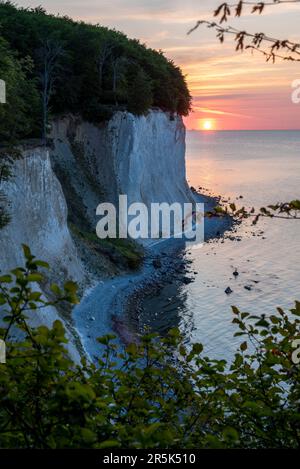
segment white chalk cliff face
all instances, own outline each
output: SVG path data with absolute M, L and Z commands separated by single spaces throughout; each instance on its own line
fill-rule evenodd
M 125 112 L 117 112 L 109 122 L 98 126 L 87 123 L 78 118 L 69 116 L 54 122 L 51 136 L 53 143 L 49 151 L 43 148 L 36 148 L 22 152 L 24 156 L 13 165 L 13 178 L 3 184 L 2 188 L 10 201 L 10 213 L 13 221 L 0 232 L 0 269 L 2 274 L 23 263 L 21 243 L 28 244 L 35 256 L 48 262 L 51 266 L 50 279 L 60 283 L 72 279 L 84 285 L 88 275 L 82 252 L 79 256 L 69 228 L 72 225 L 86 231 L 95 233 L 97 220 L 96 209 L 100 202 L 111 202 L 117 205 L 119 194 L 127 194 L 129 203 L 142 202 L 148 206 L 153 202 L 181 203 L 191 202 L 193 198 L 186 182 L 185 167 L 185 128 L 181 118 L 176 116 L 171 120 L 169 115 L 159 111 L 151 111 L 147 116 L 137 117 Z M 40 321 L 47 324 L 57 317 L 57 313 L 53 308 L 40 316 Z
M 143 202 L 149 207 L 152 202 L 183 203 L 193 201 L 192 196 L 186 182 L 185 161 L 185 128 L 181 118 L 177 115 L 171 120 L 169 115 L 160 111 L 152 111 L 146 116 L 137 117 L 125 112 L 117 112 L 107 125 L 97 126 L 83 122 L 79 119 L 67 117 L 54 123 L 52 136 L 54 141 L 54 148 L 52 155 L 57 176 L 63 179 L 68 172 L 69 182 L 72 186 L 73 202 L 68 200 L 68 205 L 74 203 L 74 195 L 82 201 L 81 205 L 84 210 L 82 214 L 95 226 L 95 215 L 97 205 L 101 202 L 111 202 L 118 206 L 118 194 L 126 194 L 128 198 L 128 203 Z
M 53 145 L 50 151 L 51 161 L 47 150 L 38 147 L 23 152 L 23 157 L 15 162 L 13 169 L 13 178 L 3 184 L 2 187 L 10 202 L 11 223 L 0 232 L 0 270 L 4 272 L 22 263 L 21 243 L 29 244 L 33 253 L 51 263 L 52 273 L 62 280 L 68 277 L 80 282 L 84 279 L 85 271 L 78 255 L 68 227 L 67 216 L 82 224 L 90 223 L 91 229 L 96 230 L 96 206 L 103 201 L 117 203 L 119 194 L 127 194 L 129 203 L 142 202 L 149 206 L 151 202 L 187 202 L 193 200 L 185 178 L 185 128 L 180 116 L 171 120 L 169 115 L 159 111 L 151 111 L 147 116 L 137 117 L 125 112 L 118 112 L 108 123 L 97 126 L 84 122 L 76 117 L 67 117 L 53 123 Z
M 49 262 L 51 266 L 50 279 L 56 279 L 57 283 L 63 283 L 68 279 L 73 279 L 81 283 L 84 277 L 84 267 L 78 259 L 77 252 L 67 225 L 67 207 L 61 186 L 51 167 L 48 151 L 42 148 L 37 148 L 23 152 L 22 158 L 16 161 L 13 167 L 13 177 L 1 186 L 10 203 L 9 211 L 11 216 L 11 221 L 5 228 L 0 231 L 0 268 L 2 274 L 18 266 L 23 266 L 24 260 L 21 247 L 22 243 L 29 245 L 33 254 L 40 259 Z M 44 324 L 51 326 L 54 320 L 59 318 L 58 312 L 52 307 L 47 307 L 37 313 L 32 314 L 32 325 Z M 75 346 L 74 338 L 67 325 L 65 324 L 70 341 L 69 350 L 73 358 L 78 362 L 79 356 Z M 35 289 L 40 290 L 40 286 L 36 285 Z
M 80 282 L 83 278 L 84 272 L 83 267 L 78 260 L 77 253 L 67 225 L 67 206 L 61 186 L 52 169 L 48 150 L 41 148 L 24 151 L 21 159 L 16 161 L 13 167 L 13 177 L 1 186 L 9 201 L 9 210 L 11 221 L 0 233 L 0 265 L 1 271 L 9 270 L 23 263 L 23 257 L 21 247 L 22 243 L 29 245 L 33 254 L 50 263 L 52 270 L 60 279 L 73 278 Z
M 114 144 L 112 155 L 114 163 L 114 173 L 118 194 L 127 194 L 129 203 L 142 202 L 149 206 L 151 202 L 184 203 L 190 199 L 190 192 L 186 182 L 185 163 L 185 129 L 181 117 L 176 117 L 172 121 L 169 115 L 158 111 L 152 111 L 146 116 L 137 118 L 129 114 L 118 113 L 110 124 L 110 131 L 113 136 Z

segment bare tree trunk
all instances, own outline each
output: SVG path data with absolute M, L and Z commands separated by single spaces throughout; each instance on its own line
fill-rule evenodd
M 127 58 L 119 56 L 120 57 L 115 58 L 115 59 L 112 64 L 113 72 L 113 80 L 112 87 L 115 100 L 115 104 L 118 105 L 117 98 L 117 90 L 118 78 L 120 77 L 121 69 L 123 65 L 130 62 Z
M 42 139 L 45 146 L 46 144 L 47 134 L 48 114 L 48 101 L 47 97 L 48 93 L 48 81 L 49 79 L 47 69 L 46 61 L 45 60 L 44 69 L 44 84 L 42 94 L 43 115 L 43 120 Z
M 53 93 L 54 89 L 55 82 L 58 77 L 60 68 L 59 59 L 64 55 L 64 51 L 62 45 L 54 41 L 48 40 L 39 51 L 40 56 L 42 63 L 41 81 L 42 85 L 42 89 L 41 93 L 42 97 L 42 139 L 44 144 L 46 145 L 47 139 L 48 121 L 49 109 L 49 105 L 50 99 Z
M 117 89 L 117 72 L 118 64 L 118 60 L 117 58 L 113 64 L 113 92 L 116 106 L 117 104 L 118 106 L 116 93 Z
M 98 71 L 98 75 L 100 87 L 102 90 L 103 86 L 103 75 L 104 67 L 109 58 L 110 58 L 112 51 L 114 48 L 113 44 L 109 42 L 105 42 L 100 50 L 96 63 Z

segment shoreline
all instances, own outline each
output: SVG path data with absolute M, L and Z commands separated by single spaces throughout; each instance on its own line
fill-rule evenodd
M 139 321 L 139 314 L 142 302 L 147 296 L 180 276 L 183 282 L 190 282 L 185 275 L 188 262 L 184 257 L 185 249 L 184 240 L 171 238 L 167 239 L 145 248 L 145 258 L 142 266 L 138 271 L 100 281 L 84 295 L 79 305 L 74 308 L 72 315 L 75 328 L 81 340 L 82 346 L 86 354 L 91 361 L 97 360 L 100 355 L 101 347 L 96 338 L 109 334 L 117 335 L 116 343 L 120 346 L 138 341 L 141 328 Z M 215 238 L 219 238 L 234 225 L 230 216 L 222 218 L 205 218 L 205 242 Z M 219 199 L 215 197 L 194 193 L 199 203 L 205 203 L 205 211 L 209 210 L 216 205 Z

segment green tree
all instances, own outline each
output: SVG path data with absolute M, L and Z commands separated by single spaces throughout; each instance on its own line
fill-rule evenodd
M 107 118 L 115 111 L 119 109 L 125 110 L 135 93 L 134 80 L 130 78 L 130 64 L 135 64 L 136 68 L 146 75 L 151 87 L 153 97 L 153 105 L 167 111 L 177 112 L 181 115 L 186 115 L 190 109 L 191 98 L 184 78 L 180 69 L 167 59 L 162 52 L 147 48 L 137 40 L 128 39 L 124 34 L 103 27 L 74 21 L 67 17 L 61 17 L 48 14 L 41 8 L 32 9 L 24 8 L 16 8 L 11 2 L 0 1 L 0 23 L 1 33 L 19 60 L 30 57 L 34 65 L 31 76 L 40 94 L 40 113 L 34 120 L 36 136 L 40 136 L 35 127 L 41 128 L 42 108 L 50 108 L 53 116 L 69 112 L 81 115 L 96 123 L 100 117 Z M 49 73 L 49 60 L 44 61 L 49 52 L 49 47 L 45 48 L 41 58 L 41 43 L 45 45 L 45 38 L 51 38 L 53 44 L 63 45 L 64 52 L 63 60 L 56 60 L 55 73 Z M 49 77 L 55 75 L 54 86 L 50 86 Z M 152 102 L 149 98 L 145 105 L 151 106 Z M 55 52 L 51 46 L 50 57 Z M 59 66 L 59 71 L 57 65 L 63 63 L 63 67 Z M 48 70 L 45 74 L 45 65 Z M 42 72 L 41 62 L 44 66 Z
M 142 115 L 147 113 L 153 102 L 152 87 L 149 78 L 142 69 L 138 69 L 135 74 L 134 78 L 132 80 L 130 89 L 128 95 L 128 111 L 134 114 L 138 115 Z
M 22 60 L 17 60 L 15 56 L 4 39 L 0 35 L 0 78 L 5 82 L 6 92 L 6 103 L 0 103 L 0 229 L 7 224 L 9 220 L 9 216 L 7 212 L 7 201 L 5 195 L 1 189 L 2 183 L 10 177 L 11 173 L 11 165 L 15 159 L 19 157 L 19 153 L 16 149 L 18 142 L 31 134 L 35 126 L 35 119 L 38 113 L 39 102 L 34 80 L 28 80 L 28 76 L 31 74 L 33 65 L 30 58 L 25 58 Z
M 55 87 L 60 77 L 62 66 L 62 60 L 65 54 L 62 44 L 54 39 L 49 38 L 44 41 L 41 47 L 38 51 L 38 59 L 40 67 L 40 82 L 41 86 L 42 108 L 42 137 L 45 143 L 47 137 L 49 114 L 49 108 L 50 100 L 55 91 Z
M 0 143 L 1 147 L 10 145 L 31 134 L 38 111 L 38 98 L 34 80 L 29 78 L 33 70 L 32 60 L 28 57 L 18 61 L 15 54 L 11 51 L 7 42 L 0 36 L 0 78 L 6 82 L 6 103 L 0 105 Z

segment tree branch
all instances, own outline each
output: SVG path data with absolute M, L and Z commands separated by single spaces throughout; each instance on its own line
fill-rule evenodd
M 267 62 L 271 59 L 274 63 L 277 57 L 278 58 L 291 61 L 300 61 L 300 44 L 291 41 L 287 39 L 281 40 L 268 36 L 264 33 L 255 33 L 253 34 L 246 31 L 242 31 L 230 26 L 224 27 L 215 22 L 205 20 L 201 20 L 196 23 L 196 25 L 187 33 L 190 34 L 200 27 L 200 25 L 205 25 L 211 29 L 215 29 L 218 38 L 221 43 L 223 43 L 226 35 L 233 35 L 236 43 L 236 51 L 243 51 L 247 49 L 257 50 L 263 53 L 266 57 Z M 268 44 L 268 49 L 266 50 L 262 49 L 263 46 Z M 284 55 L 277 53 L 281 51 L 285 52 L 288 55 Z M 250 43 L 246 43 L 247 39 L 249 39 Z
M 241 0 L 232 4 L 225 2 L 219 5 L 219 6 L 214 12 L 214 17 L 220 17 L 220 23 L 227 21 L 228 17 L 233 14 L 237 17 L 241 16 L 244 10 L 244 6 L 252 6 L 251 14 L 255 13 L 262 14 L 266 6 L 273 6 L 281 4 L 289 4 L 300 3 L 300 0 L 276 0 L 264 2 L 252 1 L 247 1 Z

